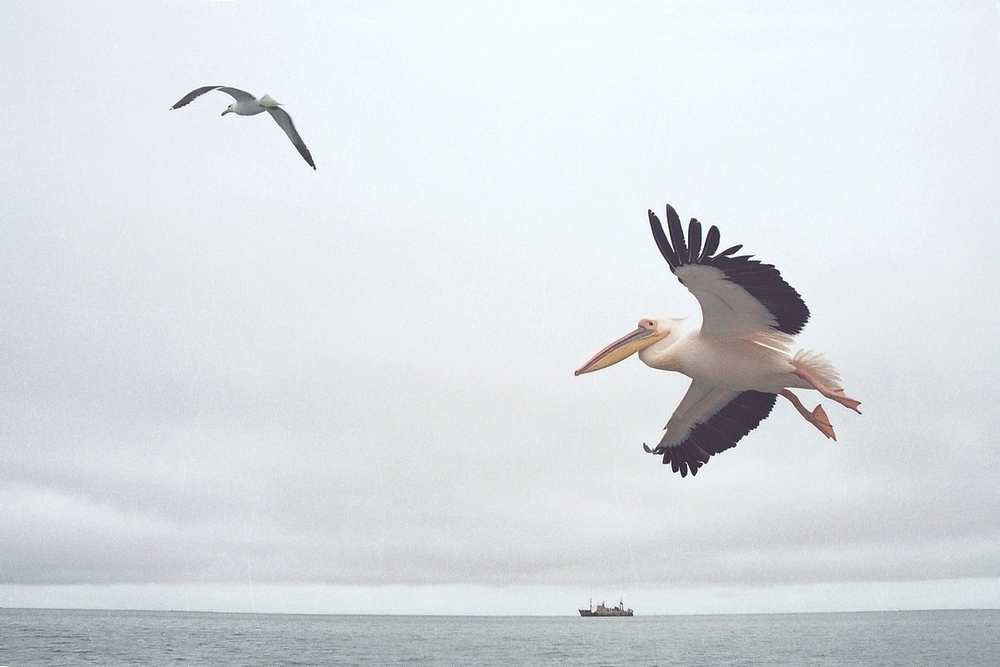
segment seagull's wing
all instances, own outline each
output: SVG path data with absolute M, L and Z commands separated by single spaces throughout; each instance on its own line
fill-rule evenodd
M 777 398 L 776 394 L 753 391 L 738 392 L 715 387 L 703 382 L 693 381 L 687 393 L 672 415 L 665 428 L 665 434 L 655 449 L 643 445 L 648 453 L 662 455 L 664 464 L 670 463 L 673 471 L 686 476 L 689 470 L 694 476 L 702 464 L 706 464 L 711 456 L 735 446 L 739 440 L 759 425 L 761 421 L 769 415 Z
M 218 90 L 226 93 L 233 97 L 238 102 L 242 102 L 249 101 L 253 102 L 258 101 L 256 97 L 249 93 L 236 88 L 220 86 Z
M 798 334 L 809 319 L 809 310 L 796 290 L 787 283 L 773 265 L 765 264 L 746 255 L 732 256 L 743 247 L 738 245 L 717 253 L 720 235 L 715 225 L 710 228 L 702 247 L 702 226 L 695 218 L 690 221 L 686 241 L 677 212 L 667 204 L 668 239 L 657 216 L 649 210 L 649 219 L 654 238 L 661 253 L 680 282 L 687 287 L 698 300 L 703 312 L 702 332 L 709 335 L 730 336 L 749 333 L 771 328 L 789 335 Z
M 171 109 L 178 109 L 188 104 L 198 97 L 210 91 L 219 90 L 228 94 L 238 101 L 243 101 L 248 100 L 253 101 L 257 99 L 251 94 L 241 90 L 229 87 L 221 86 L 206 86 L 193 90 L 187 94 L 171 107 Z
M 193 90 L 187 94 L 171 107 L 171 109 L 178 109 L 188 104 L 198 97 L 206 93 L 220 88 L 220 86 L 206 86 Z
M 315 170 L 316 168 L 310 153 L 294 126 L 292 119 L 284 110 L 278 107 L 269 107 L 267 110 L 281 128 L 282 128 L 305 161 Z

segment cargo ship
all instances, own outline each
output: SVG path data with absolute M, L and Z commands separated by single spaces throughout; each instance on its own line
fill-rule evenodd
M 614 617 L 633 616 L 633 610 L 624 608 L 622 600 L 617 607 L 607 607 L 603 602 L 598 604 L 595 609 L 591 601 L 589 609 L 579 609 L 579 612 L 582 617 Z

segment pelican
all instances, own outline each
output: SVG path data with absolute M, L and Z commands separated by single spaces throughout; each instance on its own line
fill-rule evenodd
M 216 90 L 226 93 L 234 98 L 235 102 L 231 104 L 221 113 L 222 117 L 231 112 L 241 116 L 252 116 L 267 111 L 286 134 L 305 161 L 315 170 L 315 165 L 310 153 L 294 126 L 292 119 L 273 98 L 266 94 L 258 99 L 249 93 L 235 88 L 223 86 L 206 86 L 191 91 L 172 106 L 171 110 L 180 108 L 188 104 L 198 97 L 208 92 Z
M 837 439 L 822 404 L 809 411 L 790 389 L 810 389 L 860 414 L 860 402 L 846 396 L 834 367 L 821 355 L 805 350 L 790 354 L 793 336 L 801 332 L 811 314 L 799 294 L 781 276 L 776 268 L 746 255 L 735 256 L 742 244 L 717 252 L 721 233 L 712 225 L 702 243 L 702 225 L 697 219 L 690 220 L 686 241 L 677 211 L 666 205 L 669 240 L 652 209 L 647 213 L 655 242 L 674 275 L 698 300 L 704 317 L 700 330 L 685 331 L 682 319 L 641 319 L 637 329 L 603 349 L 575 372 L 576 376 L 608 367 L 637 353 L 641 361 L 652 368 L 679 372 L 691 378 L 691 385 L 665 426 L 663 437 L 653 450 L 643 443 L 645 452 L 661 456 L 680 476 L 693 475 L 714 455 L 731 448 L 768 417 L 779 395 L 791 402 L 797 411 L 828 438 Z

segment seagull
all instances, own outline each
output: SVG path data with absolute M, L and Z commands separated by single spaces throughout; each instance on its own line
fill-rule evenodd
M 315 165 L 311 155 L 295 128 L 291 117 L 278 105 L 281 105 L 267 94 L 258 99 L 249 93 L 235 88 L 223 86 L 206 86 L 194 90 L 187 94 L 171 107 L 172 111 L 188 104 L 198 97 L 210 91 L 218 90 L 232 96 L 236 101 L 230 105 L 222 112 L 222 116 L 232 112 L 242 116 L 252 116 L 267 111 L 276 122 L 284 131 L 305 161 L 315 170 Z
M 657 216 L 650 209 L 648 216 L 654 240 L 674 275 L 698 300 L 704 317 L 700 329 L 685 331 L 683 319 L 641 319 L 637 329 L 611 344 L 574 372 L 577 376 L 611 366 L 638 352 L 639 359 L 651 368 L 679 372 L 691 378 L 691 385 L 664 428 L 665 433 L 655 449 L 643 444 L 645 452 L 659 456 L 684 478 L 690 470 L 692 477 L 714 455 L 731 448 L 769 415 L 780 394 L 809 422 L 828 438 L 837 439 L 822 404 L 809 411 L 789 388 L 815 389 L 822 395 L 859 413 L 860 402 L 846 396 L 836 371 L 823 355 L 803 350 L 791 355 L 793 336 L 801 332 L 811 313 L 800 296 L 781 276 L 777 268 L 746 255 L 736 255 L 742 244 L 717 252 L 721 238 L 717 227 L 711 226 L 702 245 L 702 225 L 697 219 L 690 220 L 686 241 L 677 211 L 666 205 L 669 241 Z

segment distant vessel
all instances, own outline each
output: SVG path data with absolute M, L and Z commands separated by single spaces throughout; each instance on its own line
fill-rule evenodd
M 623 602 L 620 600 L 618 607 L 607 607 L 603 602 L 598 604 L 596 608 L 593 605 L 591 600 L 589 609 L 579 609 L 579 612 L 582 617 L 614 617 L 633 616 L 633 610 L 624 608 Z

